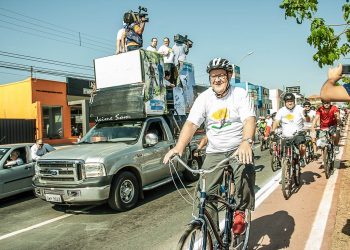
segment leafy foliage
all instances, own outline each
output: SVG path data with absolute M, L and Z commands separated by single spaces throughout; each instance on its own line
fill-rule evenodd
M 349 28 L 350 24 L 350 7 L 349 0 L 346 0 L 342 8 L 344 23 L 337 25 L 327 25 L 324 19 L 314 17 L 317 12 L 318 0 L 283 0 L 279 7 L 285 10 L 285 18 L 295 18 L 298 24 L 302 24 L 305 20 L 310 21 L 310 34 L 307 40 L 308 44 L 316 49 L 317 51 L 313 56 L 313 60 L 317 62 L 321 69 L 324 65 L 331 65 L 342 56 L 345 56 L 350 53 L 350 32 Z M 332 26 L 338 26 L 345 27 L 342 33 L 336 34 Z M 345 43 L 341 43 L 343 37 L 346 41 Z

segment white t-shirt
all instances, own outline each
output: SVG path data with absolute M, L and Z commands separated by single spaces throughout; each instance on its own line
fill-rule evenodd
M 206 149 L 206 153 L 215 153 L 231 151 L 239 146 L 242 141 L 243 123 L 247 117 L 255 116 L 255 113 L 253 103 L 245 90 L 238 87 L 231 87 L 229 93 L 223 98 L 217 98 L 211 87 L 198 96 L 193 105 L 187 120 L 199 126 L 205 121 L 206 131 L 208 138 L 208 145 Z
M 151 46 L 148 46 L 146 50 L 150 51 L 157 52 L 157 49 Z
M 158 53 L 162 54 L 164 58 L 164 63 L 174 63 L 174 55 L 171 48 L 168 47 L 164 45 L 163 45 L 158 49 Z
M 34 144 L 31 148 L 31 155 L 33 160 L 37 160 L 42 156 L 48 152 L 46 148 L 44 146 L 40 148 L 36 145 L 38 144 Z
M 300 105 L 296 105 L 292 110 L 287 109 L 289 108 L 283 107 L 278 110 L 277 114 L 275 119 L 280 121 L 281 123 L 282 131 L 282 135 L 286 137 L 291 137 L 297 131 L 302 131 L 304 126 L 304 122 L 305 118 L 303 114 L 303 109 Z
M 316 115 L 316 111 L 312 110 L 311 109 L 308 113 L 309 118 L 310 116 L 310 121 L 306 121 L 308 120 L 307 116 L 305 119 L 306 119 L 304 123 L 304 128 L 307 129 L 311 129 L 312 125 L 312 123 Z
M 187 45 L 183 44 L 179 44 L 175 43 L 175 44 L 172 48 L 174 55 L 174 64 L 177 65 L 179 61 L 184 62 L 186 59 L 186 52 L 188 48 L 187 49 Z
M 272 127 L 273 122 L 272 118 L 269 118 L 269 120 L 268 118 L 266 122 L 268 127 Z
M 121 45 L 119 45 L 122 41 L 123 33 L 124 35 L 125 30 L 126 29 L 122 28 L 118 31 L 117 36 L 117 47 L 116 51 L 117 55 L 119 53 L 125 52 L 123 51 L 119 51 L 119 46 Z

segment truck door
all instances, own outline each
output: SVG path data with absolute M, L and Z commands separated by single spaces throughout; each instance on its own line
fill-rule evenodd
M 169 176 L 170 174 L 168 166 L 165 166 L 162 162 L 165 155 L 170 149 L 171 141 L 170 143 L 168 139 L 161 120 L 159 119 L 151 119 L 148 123 L 144 131 L 143 138 L 143 144 L 144 146 L 143 151 L 142 164 L 141 162 L 142 171 L 144 178 L 144 184 L 146 185 L 153 182 L 163 179 Z M 153 146 L 149 146 L 145 145 L 145 137 L 147 133 L 155 133 L 158 137 L 158 143 Z
M 15 165 L 8 168 L 5 167 L 6 161 L 4 163 L 1 170 L 1 181 L 3 185 L 3 194 L 19 193 L 20 191 L 29 190 L 32 186 L 32 178 L 35 172 L 34 167 L 34 163 L 27 159 L 28 151 L 28 147 L 20 147 L 18 148 L 14 148 L 11 152 L 17 150 L 19 153 L 19 157 L 23 160 L 23 164 L 19 165 Z

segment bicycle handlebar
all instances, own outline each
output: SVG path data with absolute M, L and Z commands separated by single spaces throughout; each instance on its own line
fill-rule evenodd
M 211 173 L 217 169 L 221 167 L 222 167 L 222 165 L 232 160 L 236 160 L 238 163 L 237 156 L 233 153 L 231 156 L 221 161 L 213 168 L 208 170 L 200 169 L 196 170 L 192 169 L 180 158 L 178 154 L 173 155 L 170 159 L 170 161 L 175 160 L 179 162 L 182 165 L 189 171 L 195 174 L 206 174 Z

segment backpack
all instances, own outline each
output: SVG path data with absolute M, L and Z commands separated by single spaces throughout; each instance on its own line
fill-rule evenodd
M 142 46 L 143 44 L 143 42 L 142 35 L 137 34 L 134 29 L 135 23 L 132 24 L 127 26 L 126 31 L 126 44 L 127 44 L 132 41 L 137 43 L 138 45 Z

